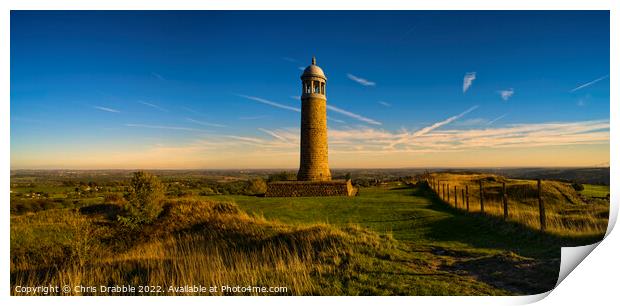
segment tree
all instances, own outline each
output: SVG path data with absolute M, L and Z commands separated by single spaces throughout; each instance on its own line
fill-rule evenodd
M 265 181 L 261 178 L 257 178 L 249 181 L 248 185 L 246 189 L 246 194 L 251 195 L 260 195 L 265 194 L 267 189 L 267 185 Z
M 142 171 L 134 173 L 129 185 L 128 190 L 125 196 L 127 203 L 123 206 L 127 217 L 122 217 L 122 221 L 135 224 L 152 223 L 158 217 L 162 210 L 163 206 L 164 195 L 163 186 L 159 179 L 152 174 Z
M 575 182 L 576 183 L 572 183 L 571 185 L 575 191 L 582 191 L 584 190 L 584 186 L 582 184 Z
M 283 171 L 281 172 L 269 175 L 267 181 L 270 182 L 277 181 L 281 181 L 296 180 L 296 175 L 293 173 L 289 173 L 285 171 Z

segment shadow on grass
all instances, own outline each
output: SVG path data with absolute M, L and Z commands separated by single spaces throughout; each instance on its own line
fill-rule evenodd
M 531 294 L 544 292 L 552 289 L 557 281 L 557 277 L 559 272 L 561 247 L 565 247 L 585 245 L 599 241 L 604 237 L 597 235 L 578 237 L 562 236 L 533 229 L 514 221 L 504 221 L 502 217 L 467 212 L 453 207 L 442 200 L 430 189 L 428 185 L 421 184 L 413 188 L 411 195 L 430 199 L 431 203 L 428 208 L 433 210 L 451 215 L 451 217 L 432 222 L 427 236 L 430 240 L 448 242 L 459 242 L 473 247 L 500 250 L 498 254 L 468 258 L 464 256 L 456 256 L 456 262 L 442 267 L 443 270 L 455 272 L 465 272 L 489 284 L 508 290 L 517 294 Z
M 505 221 L 501 217 L 473 212 L 467 212 L 461 209 L 457 209 L 438 198 L 436 194 L 427 186 L 422 185 L 413 189 L 412 195 L 431 199 L 431 205 L 427 208 L 452 215 L 453 217 L 431 223 L 432 230 L 428 235 L 431 239 L 445 241 L 457 241 L 481 248 L 499 248 L 514 252 L 520 255 L 530 257 L 544 257 L 548 255 L 558 258 L 561 247 L 568 247 L 586 245 L 600 241 L 603 237 L 599 235 L 592 235 L 575 237 L 565 236 L 540 231 L 511 220 Z
M 388 189 L 390 190 L 402 190 L 409 189 L 414 185 L 410 185 L 409 184 L 402 186 L 398 187 L 394 187 Z
M 95 215 L 100 215 L 104 216 L 107 220 L 116 220 L 116 217 L 121 213 L 121 207 L 117 205 L 113 204 L 94 204 L 96 205 L 85 206 L 80 208 L 79 211 L 82 215 L 92 216 Z

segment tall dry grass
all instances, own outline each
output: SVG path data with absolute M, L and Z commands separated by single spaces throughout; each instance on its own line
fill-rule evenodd
M 212 295 L 235 294 L 221 291 L 222 286 L 245 286 L 286 287 L 286 291 L 277 293 L 246 292 L 240 294 L 279 294 L 292 295 L 337 294 L 333 287 L 323 285 L 323 280 L 338 275 L 351 273 L 352 263 L 359 254 L 376 255 L 392 247 L 393 240 L 389 237 L 381 237 L 369 231 L 353 226 L 338 228 L 323 224 L 308 226 L 290 226 L 276 222 L 268 221 L 261 217 L 247 215 L 231 203 L 183 200 L 170 203 L 155 224 L 136 230 L 127 231 L 113 223 L 102 225 L 103 220 L 90 218 L 74 213 L 72 218 L 65 216 L 63 222 L 67 224 L 69 237 L 63 249 L 67 251 L 65 260 L 47 261 L 38 260 L 30 254 L 17 250 L 11 254 L 11 286 L 13 295 L 15 286 L 68 285 L 72 290 L 71 295 L 110 294 L 97 292 L 81 292 L 73 290 L 76 286 L 86 287 L 129 284 L 135 286 L 149 286 L 153 289 L 162 291 L 136 294 L 174 295 L 181 294 L 208 294 Z M 214 286 L 219 291 L 204 293 L 188 293 L 169 291 L 170 287 L 182 287 L 188 285 Z
M 502 197 L 502 183 L 506 183 L 508 199 L 508 221 L 516 222 L 532 229 L 540 229 L 538 193 L 537 182 L 532 180 L 512 180 L 497 175 L 475 174 L 434 173 L 429 176 L 431 180 L 439 183 L 439 189 L 435 190 L 438 196 L 454 208 L 454 187 L 457 186 L 457 209 L 466 210 L 466 206 L 463 200 L 462 190 L 467 186 L 469 190 L 469 211 L 473 213 L 480 213 L 480 194 L 479 181 L 483 179 L 484 201 L 484 213 L 499 218 L 503 218 L 504 212 Z M 568 184 L 555 181 L 542 181 L 542 197 L 545 209 L 547 232 L 560 235 L 576 236 L 603 235 L 607 229 L 609 209 L 609 204 L 602 201 L 591 203 L 584 202 L 574 189 Z M 447 195 L 443 198 L 443 184 L 449 185 L 450 201 Z

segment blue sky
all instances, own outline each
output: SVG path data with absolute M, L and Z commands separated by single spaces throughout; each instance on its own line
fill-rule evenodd
M 326 73 L 330 138 L 330 163 L 331 167 L 532 166 L 584 166 L 609 163 L 609 12 L 584 11 L 542 12 L 525 11 L 313 12 L 155 12 L 40 12 L 12 11 L 11 20 L 11 168 L 297 168 L 298 162 L 300 68 L 308 65 L 313 54 Z

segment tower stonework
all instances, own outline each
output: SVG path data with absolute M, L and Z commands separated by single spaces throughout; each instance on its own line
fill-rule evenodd
M 326 106 L 326 83 L 327 79 L 321 68 L 316 65 L 316 60 L 313 56 L 311 65 L 306 68 L 301 76 L 302 83 L 301 108 L 301 132 L 300 155 L 300 167 L 297 176 L 298 181 L 331 181 L 331 175 L 328 163 L 328 146 Z
M 300 155 L 300 165 L 296 181 L 273 181 L 267 183 L 266 197 L 308 197 L 331 196 L 356 196 L 357 188 L 353 187 L 351 180 L 332 180 L 328 162 L 328 145 L 326 103 L 326 83 L 327 79 L 321 68 L 316 65 L 316 60 L 313 56 L 311 65 L 306 68 L 301 76 L 302 83 L 301 108 L 301 132 Z

